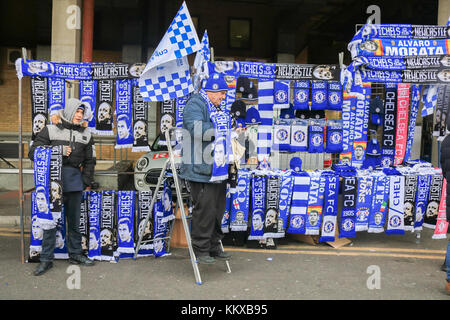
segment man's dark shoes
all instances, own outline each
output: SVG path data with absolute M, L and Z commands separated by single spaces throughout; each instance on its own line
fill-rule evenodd
M 215 261 L 214 257 L 203 255 L 205 256 L 201 256 L 197 257 L 198 263 L 205 264 L 214 264 L 215 262 Z
M 93 260 L 88 259 L 86 256 L 79 254 L 78 255 L 74 255 L 70 256 L 69 261 L 69 263 L 74 264 L 80 264 L 86 266 L 92 266 L 95 264 Z
M 211 253 L 211 256 L 218 259 L 223 260 L 230 260 L 231 256 L 231 254 L 225 251 L 219 251 L 221 252 L 217 252 Z
M 51 261 L 43 261 L 45 262 L 40 262 L 40 263 L 34 272 L 35 277 L 36 276 L 39 276 L 43 274 L 51 268 L 53 267 L 53 262 Z

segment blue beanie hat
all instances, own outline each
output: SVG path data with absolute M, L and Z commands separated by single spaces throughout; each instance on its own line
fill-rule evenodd
M 207 91 L 219 92 L 220 91 L 226 91 L 228 90 L 228 86 L 222 75 L 218 73 L 217 73 L 210 75 L 204 87 L 204 90 Z
M 293 157 L 290 161 L 290 169 L 291 169 L 296 172 L 300 172 L 302 167 L 302 160 L 298 157 Z
M 254 124 L 258 124 L 261 123 L 261 119 L 258 111 L 255 107 L 251 107 L 246 111 L 245 123 L 250 125 Z

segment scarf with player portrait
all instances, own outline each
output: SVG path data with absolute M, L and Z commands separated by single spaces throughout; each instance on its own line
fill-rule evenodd
M 358 176 L 358 188 L 356 208 L 356 220 L 355 231 L 364 231 L 368 230 L 368 226 L 369 214 L 372 206 L 373 190 L 373 183 L 374 177 L 365 175 L 363 176 Z
M 118 191 L 117 220 L 118 246 L 117 251 L 121 258 L 131 258 L 134 251 L 134 227 L 135 205 L 135 191 Z
M 404 206 L 405 184 L 405 176 L 394 174 L 390 176 L 390 182 L 389 199 L 388 208 L 387 227 L 385 233 L 390 235 L 395 234 L 404 234 Z
M 153 243 L 153 251 L 155 257 L 160 257 L 164 256 L 168 254 L 166 250 L 166 239 L 168 232 L 168 224 L 165 220 L 164 206 L 163 199 L 163 191 L 159 191 L 157 196 L 157 200 L 154 206 L 154 219 L 153 224 L 154 228 L 153 230 L 154 234 Z
M 231 188 L 230 183 L 226 183 L 226 195 L 225 199 L 226 202 L 224 214 L 222 218 L 221 225 L 221 229 L 223 233 L 229 233 L 230 229 L 230 213 L 232 205 L 231 203 L 232 199 L 232 193 L 233 195 Z
M 231 145 L 230 141 L 231 127 L 231 119 L 229 114 L 215 107 L 209 99 L 205 91 L 202 88 L 199 92 L 207 105 L 210 118 L 214 125 L 215 137 L 213 144 L 213 157 L 214 159 L 212 173 L 211 182 L 227 180 L 228 176 L 229 157 L 231 154 Z
M 65 80 L 58 78 L 48 78 L 48 89 L 49 93 L 48 102 L 48 114 L 50 120 L 50 116 L 56 113 L 60 110 L 62 110 L 65 103 Z
M 56 229 L 56 239 L 54 253 L 54 258 L 57 259 L 67 259 L 69 258 L 67 245 L 66 244 L 66 235 L 67 231 L 66 226 L 65 212 L 65 208 L 63 207 Z
M 249 209 L 250 189 L 250 180 L 251 176 L 250 172 L 246 169 L 239 169 L 238 174 L 236 192 L 232 196 L 230 216 L 230 227 L 231 231 L 247 231 Z
M 131 148 L 133 145 L 133 140 L 132 119 L 133 115 L 132 110 L 132 79 L 126 79 L 124 80 L 115 80 L 115 85 L 116 121 L 116 129 L 117 133 L 115 149 L 125 148 Z
M 37 212 L 38 212 L 36 202 L 35 192 L 31 192 L 31 199 L 30 208 L 31 210 L 30 215 L 31 227 L 30 234 L 29 257 L 26 262 L 39 262 L 40 258 L 40 254 L 42 250 L 42 246 L 43 230 L 39 224 Z
M 49 201 L 51 214 L 53 218 L 53 221 L 57 221 L 60 219 L 63 208 L 62 170 L 63 160 L 62 154 L 63 152 L 63 148 L 62 144 L 57 146 L 53 146 L 52 148 L 50 160 L 50 168 L 49 172 L 50 176 L 50 186 Z
M 364 160 L 367 146 L 367 140 L 369 124 L 370 109 L 371 83 L 363 83 L 362 85 L 358 85 L 354 86 L 354 89 L 357 94 L 356 97 L 356 109 L 354 117 L 353 136 L 353 147 L 351 160 L 352 166 L 359 168 L 363 165 Z
M 431 174 L 420 174 L 418 177 L 417 187 L 416 194 L 415 219 L 414 226 L 414 230 L 423 230 L 422 226 L 424 219 L 424 215 L 426 211 L 427 206 L 431 180 Z
M 138 84 L 138 79 L 132 79 L 132 114 L 133 120 L 132 124 L 133 128 L 133 141 L 132 152 L 150 152 L 150 147 L 148 141 L 148 111 L 149 103 L 144 100 L 140 92 Z
M 436 224 L 435 230 L 433 234 L 432 239 L 447 239 L 448 222 L 446 218 L 446 197 L 447 193 L 446 189 L 447 187 L 447 183 L 445 178 L 443 178 L 442 190 L 441 194 L 441 198 L 439 207 L 439 211 Z
M 353 147 L 354 129 L 354 125 L 356 113 L 355 114 L 356 104 L 356 95 L 352 92 L 349 93 L 345 92 L 343 93 L 342 114 L 342 150 L 340 154 L 340 164 L 346 164 L 351 165 L 351 160 Z
M 307 172 L 293 172 L 294 182 L 292 196 L 292 201 L 291 206 L 289 226 L 288 225 L 287 233 L 296 234 L 304 234 L 306 230 L 305 229 L 306 212 L 307 210 L 311 178 L 310 177 Z
M 101 261 L 111 261 L 115 260 L 115 253 L 117 245 L 115 230 L 116 232 L 115 215 L 115 191 L 107 190 L 109 191 L 102 191 L 101 207 L 100 226 L 100 233 L 101 255 Z
M 88 257 L 93 260 L 101 260 L 100 232 L 101 207 L 102 201 L 102 191 L 98 192 L 92 191 L 89 198 L 89 250 Z
M 175 111 L 176 99 L 172 99 L 174 100 L 168 100 L 160 102 L 161 106 L 160 132 L 159 145 L 162 145 L 167 146 L 166 136 L 165 134 L 165 130 L 170 128 L 175 127 Z M 176 140 L 172 140 L 170 145 L 174 146 L 176 144 Z M 172 137 L 172 133 L 170 136 Z
M 310 187 L 308 199 L 308 203 L 306 215 L 305 228 L 305 234 L 310 235 L 319 235 L 322 219 L 323 205 L 324 195 L 326 183 L 326 178 L 319 173 L 313 173 L 311 177 L 310 183 Z
M 31 103 L 32 107 L 32 135 L 31 140 L 34 141 L 37 135 L 46 125 L 48 121 L 48 78 L 36 76 L 30 78 Z
M 428 202 L 423 222 L 423 226 L 427 228 L 434 229 L 436 225 L 441 197 L 441 194 L 443 182 L 443 178 L 442 174 L 436 173 L 431 176 L 430 188 Z
M 152 199 L 152 190 L 147 190 L 143 191 L 137 191 L 138 200 L 136 222 L 135 242 L 137 243 L 142 233 L 143 234 L 137 257 L 143 257 L 153 255 L 153 222 L 152 211 L 153 211 L 150 207 Z M 145 221 L 148 216 L 150 217 L 146 226 Z
M 280 177 L 276 174 L 267 174 L 266 183 L 267 186 L 266 191 L 266 200 L 264 228 L 264 238 L 280 238 L 284 236 L 284 233 L 278 232 L 278 228 L 280 220 L 279 215 L 279 205 L 280 183 Z
M 416 203 L 416 196 L 418 181 L 418 175 L 409 173 L 410 174 L 405 174 L 405 180 L 404 203 L 404 231 L 410 231 L 414 232 L 415 217 L 416 211 L 415 213 Z
M 337 224 L 338 199 L 339 189 L 339 176 L 331 171 L 326 171 L 322 173 L 326 180 L 324 196 L 323 213 L 323 222 L 321 232 L 321 236 L 318 242 L 334 242 Z
M 265 212 L 265 208 L 266 200 L 265 202 L 266 192 L 266 178 L 264 175 L 260 175 L 254 174 L 251 180 L 252 190 L 251 195 L 252 199 L 251 208 L 252 213 L 251 216 L 251 226 L 249 235 L 248 240 L 258 240 L 263 239 L 264 231 Z
M 91 133 L 96 133 L 96 110 L 97 88 L 97 80 L 85 80 L 80 82 L 80 100 L 91 109 L 92 117 L 88 122 L 88 127 Z
M 390 180 L 389 176 L 383 174 L 379 174 L 374 176 L 374 185 L 372 201 L 372 208 L 369 215 L 369 224 L 368 233 L 380 233 L 384 231 L 384 228 L 387 210 L 387 204 L 389 200 Z
M 114 80 L 99 80 L 97 83 L 96 112 L 95 110 L 96 118 L 96 125 L 95 130 L 96 134 L 100 135 L 113 136 L 113 102 Z
M 341 214 L 340 225 L 340 231 L 339 238 L 346 237 L 355 237 L 356 235 L 355 229 L 356 217 L 355 212 L 357 199 L 358 181 L 356 176 L 345 176 L 343 181 L 342 194 L 343 202 Z
M 55 228 L 59 217 L 54 218 L 50 209 L 50 202 L 49 204 L 50 197 L 49 193 L 50 185 L 50 166 L 52 149 L 49 147 L 36 147 L 34 153 L 34 178 L 36 198 L 38 222 L 43 230 L 49 230 Z
M 423 86 L 414 84 L 413 83 L 411 91 L 411 103 L 409 121 L 408 129 L 407 134 L 407 140 L 405 150 L 404 161 L 409 161 L 410 159 L 412 146 L 414 138 L 414 134 L 416 125 L 416 121 L 419 109 L 420 96 L 422 87 Z
M 293 171 L 289 169 L 280 173 L 280 179 L 279 213 L 279 217 L 282 221 L 282 224 L 279 225 L 279 231 L 284 235 L 287 228 L 288 224 L 289 213 L 291 208 L 292 195 L 294 182 L 294 178 Z
M 79 231 L 81 235 L 82 239 L 82 246 L 83 254 L 88 255 L 89 251 L 89 200 L 90 192 L 84 191 L 82 194 L 81 204 L 80 209 L 80 218 Z

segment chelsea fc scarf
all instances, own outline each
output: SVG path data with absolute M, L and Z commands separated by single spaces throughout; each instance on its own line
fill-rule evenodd
M 416 196 L 418 180 L 418 176 L 415 174 L 405 174 L 405 181 L 404 204 L 404 231 L 414 231 L 416 201 Z
M 240 169 L 238 172 L 237 187 L 235 192 L 232 197 L 232 201 L 230 219 L 230 225 L 231 231 L 246 231 L 247 229 L 249 209 L 250 189 L 250 181 L 251 175 L 249 171 L 245 169 Z
M 291 209 L 289 225 L 286 233 L 297 234 L 304 234 L 306 230 L 305 229 L 306 211 L 307 211 L 311 178 L 309 176 L 306 172 L 296 173 L 298 172 L 293 172 L 294 180 L 294 184 L 293 188 Z
M 114 256 L 116 249 L 115 229 L 115 191 L 102 191 L 100 225 L 101 261 L 111 261 L 116 260 Z
M 327 108 L 327 84 L 325 81 L 313 80 L 311 83 L 311 110 L 323 110 Z
M 356 108 L 354 119 L 354 127 L 353 146 L 351 162 L 354 167 L 360 168 L 364 162 L 367 145 L 367 140 L 369 121 L 370 109 L 371 83 L 363 83 L 362 85 L 353 87 L 357 93 Z
M 150 242 L 153 237 L 153 223 L 152 208 L 150 208 L 151 203 L 152 199 L 152 190 L 146 190 L 144 191 L 138 191 L 138 208 L 136 220 L 136 225 L 135 242 L 137 243 L 142 233 L 143 235 L 141 244 L 138 252 L 137 257 L 141 257 L 153 255 L 153 242 Z M 145 221 L 148 216 L 150 217 L 146 226 Z
M 315 121 L 313 120 L 308 128 L 308 152 L 311 153 L 323 153 L 324 151 L 324 125 L 323 121 Z
M 97 88 L 97 96 L 96 117 L 96 134 L 101 135 L 105 135 L 112 136 L 113 134 L 112 127 L 113 129 L 113 97 L 114 85 L 113 80 L 99 80 Z
M 222 218 L 221 225 L 221 229 L 223 233 L 228 233 L 230 230 L 229 223 L 230 225 L 230 215 L 232 196 L 231 187 L 229 183 L 226 183 L 226 202 L 224 214 Z
M 266 199 L 264 231 L 263 238 L 280 238 L 284 236 L 284 233 L 278 232 L 278 227 L 280 223 L 279 214 L 279 202 L 280 184 L 280 180 L 278 175 L 274 174 L 269 174 L 266 179 Z
M 32 111 L 32 135 L 31 140 L 34 141 L 37 135 L 43 128 L 47 124 L 48 120 L 48 79 L 44 77 L 35 76 L 30 78 L 30 83 Z
M 50 165 L 52 149 L 48 147 L 36 147 L 34 153 L 34 178 L 36 198 L 37 208 L 38 209 L 37 213 L 39 224 L 43 230 L 49 230 L 55 228 L 59 217 L 53 217 L 50 207 L 50 198 L 49 194 L 50 184 Z
M 132 79 L 126 79 L 124 80 L 116 80 L 115 96 L 116 110 L 117 135 L 115 149 L 123 148 L 131 148 L 133 145 L 133 137 L 132 122 L 133 118 L 132 109 Z
M 358 176 L 358 188 L 356 208 L 356 220 L 355 231 L 364 231 L 368 230 L 369 214 L 372 206 L 373 194 L 373 182 L 374 178 L 371 176 Z
M 254 175 L 252 179 L 252 215 L 251 228 L 248 240 L 258 240 L 263 239 L 264 232 L 265 210 L 266 181 L 266 177 L 262 175 Z
M 410 160 L 411 149 L 413 142 L 417 116 L 419 108 L 420 94 L 422 86 L 420 85 L 412 84 L 411 103 L 410 118 L 409 120 L 408 133 L 406 146 L 404 158 L 404 163 Z
M 138 83 L 138 79 L 132 79 L 132 97 L 133 101 L 132 103 L 133 125 L 133 141 L 132 152 L 146 152 L 150 151 L 148 140 L 148 127 L 147 123 L 148 117 L 148 109 L 149 105 L 147 101 L 144 101 L 139 88 Z
M 65 210 L 63 207 L 56 229 L 56 240 L 54 252 L 54 258 L 57 259 L 68 259 L 68 251 L 66 243 L 66 227 Z
M 334 81 L 329 81 L 328 84 L 328 105 L 327 109 L 330 110 L 341 111 L 342 109 L 342 86 L 340 82 Z
M 88 257 L 93 260 L 101 260 L 100 232 L 101 209 L 102 197 L 102 192 L 90 192 L 89 213 L 89 250 Z
M 296 110 L 309 110 L 309 92 L 310 82 L 308 81 L 295 81 L 294 94 L 294 98 L 293 109 Z
M 340 153 L 342 150 L 343 136 L 342 121 L 340 120 L 331 120 L 327 122 L 326 133 L 327 135 L 325 152 L 328 153 Z
M 296 119 L 291 122 L 291 129 L 290 152 L 306 152 L 308 149 L 308 120 L 300 120 Z
M 323 205 L 324 195 L 326 183 L 326 178 L 319 173 L 314 173 L 311 178 L 310 183 L 311 183 L 309 193 L 308 199 L 308 203 L 306 215 L 305 228 L 305 234 L 310 235 L 319 235 L 322 219 Z
M 416 195 L 415 215 L 414 230 L 422 230 L 422 226 L 424 219 L 424 215 L 426 211 L 427 206 L 431 180 L 431 175 L 427 174 L 422 174 L 418 176 Z
M 280 182 L 279 211 L 279 215 L 282 222 L 279 226 L 279 232 L 285 233 L 288 223 L 289 214 L 291 206 L 292 196 L 294 181 L 295 178 L 293 174 L 292 170 L 286 170 L 280 174 L 280 178 L 281 178 Z M 280 230 L 281 226 L 281 232 Z
M 51 192 L 49 194 L 50 211 L 54 222 L 60 219 L 63 208 L 62 170 L 63 159 L 62 158 L 62 145 L 52 147 L 50 163 L 50 171 L 49 169 L 50 177 L 50 188 Z
M 342 193 L 343 195 L 343 203 L 340 222 L 340 231 L 339 238 L 348 237 L 356 237 L 355 227 L 356 219 L 355 213 L 357 198 L 358 182 L 356 176 L 347 176 L 349 177 L 344 177 Z
M 398 165 L 402 163 L 405 155 L 407 139 L 408 120 L 409 110 L 409 92 L 410 84 L 398 84 L 397 105 L 397 112 L 396 135 L 395 150 L 394 165 Z
M 343 93 L 342 116 L 342 128 L 343 126 L 342 135 L 343 140 L 342 145 L 342 151 L 340 155 L 340 164 L 346 164 L 351 165 L 351 161 L 353 146 L 354 130 L 354 124 L 356 113 L 355 114 L 356 104 L 356 95 L 352 92 L 349 93 L 345 92 Z
M 337 223 L 338 198 L 339 190 L 339 176 L 334 173 L 330 171 L 321 174 L 326 178 L 326 182 L 324 195 L 323 214 L 323 222 L 321 232 L 321 236 L 318 242 L 334 242 Z
M 427 207 L 424 218 L 423 226 L 431 229 L 435 229 L 436 224 L 438 215 L 438 211 L 440 203 L 441 197 L 441 193 L 443 182 L 443 178 L 442 174 L 432 174 L 431 179 L 429 197 Z
M 82 194 L 81 204 L 80 209 L 80 219 L 79 232 L 81 233 L 82 241 L 82 247 L 83 253 L 87 256 L 89 252 L 89 195 L 90 193 L 86 191 L 85 190 Z
M 288 120 L 281 119 L 277 119 L 273 127 L 273 142 L 272 149 L 275 150 L 282 152 L 285 152 L 290 150 L 290 145 L 291 137 L 290 139 L 291 130 L 290 121 Z
M 405 182 L 405 177 L 401 175 L 390 175 L 390 184 L 389 199 L 388 210 L 387 225 L 386 234 L 404 234 L 404 204 Z
M 39 262 L 40 258 L 40 253 L 42 250 L 42 245 L 43 231 L 39 223 L 37 213 L 38 212 L 36 202 L 35 192 L 31 192 L 31 202 L 30 209 L 31 207 L 30 219 L 31 223 L 30 238 L 29 255 L 28 262 Z
M 394 163 L 395 153 L 396 114 L 397 102 L 397 84 L 385 84 L 385 97 L 383 129 L 382 141 L 381 145 L 382 151 L 381 160 L 382 166 L 387 167 Z
M 176 100 L 174 99 L 172 100 L 166 100 L 161 102 L 160 105 L 161 105 L 160 134 L 159 145 L 162 145 L 167 146 L 168 142 L 166 141 L 165 130 L 171 128 L 175 126 L 175 108 Z M 175 145 L 175 141 L 171 141 L 171 145 Z M 172 134 L 169 136 L 172 137 Z
M 97 87 L 97 80 L 86 80 L 84 81 L 80 81 L 80 100 L 89 107 L 92 113 L 92 118 L 88 122 L 88 127 L 92 133 L 96 133 L 96 109 Z
M 157 196 L 157 200 L 154 207 L 154 225 L 153 223 L 154 228 L 153 232 L 154 232 L 153 246 L 154 256 L 157 257 L 161 257 L 167 255 L 166 248 L 166 242 L 165 237 L 166 239 L 168 229 L 167 227 L 168 223 L 164 220 L 164 206 L 162 198 L 162 192 L 160 191 Z
M 372 201 L 372 205 L 369 216 L 369 224 L 368 233 L 380 233 L 384 231 L 384 228 L 387 210 L 387 206 L 389 199 L 390 181 L 390 177 L 383 174 L 384 175 L 380 175 L 374 176 L 374 185 Z
M 290 94 L 289 87 L 290 81 L 285 81 L 277 80 L 275 81 L 274 82 L 274 102 L 273 109 L 285 109 L 289 108 L 289 100 Z
M 439 208 L 439 212 L 438 216 L 434 233 L 432 237 L 432 239 L 445 239 L 447 238 L 448 222 L 446 219 L 446 197 L 447 191 L 446 193 L 447 183 L 445 177 L 443 180 L 443 185 L 441 194 L 441 198 Z
M 205 91 L 202 88 L 199 92 L 207 105 L 210 118 L 214 125 L 215 137 L 213 148 L 214 148 L 214 160 L 212 172 L 211 182 L 227 180 L 228 176 L 229 157 L 231 153 L 230 137 L 231 119 L 229 114 L 216 108 L 208 98 Z M 218 150 L 223 150 L 223 158 L 221 157 L 216 158 Z
M 134 231 L 135 195 L 134 191 L 118 191 L 117 221 L 118 241 L 118 245 L 117 252 L 120 254 L 119 258 L 131 258 L 131 255 L 126 254 L 134 254 Z
M 48 81 L 49 96 L 48 101 L 48 109 L 49 117 L 54 114 L 58 111 L 63 109 L 65 104 L 65 80 L 58 78 L 49 78 Z

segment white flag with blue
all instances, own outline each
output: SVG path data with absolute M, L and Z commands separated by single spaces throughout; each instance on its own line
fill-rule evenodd
M 187 56 L 197 51 L 200 47 L 200 43 L 190 15 L 184 1 L 163 38 L 151 57 L 139 79 L 139 85 L 141 94 L 145 101 L 161 101 L 170 100 L 188 95 L 193 89 Z
M 425 87 L 424 92 L 422 97 L 423 107 L 421 114 L 423 118 L 424 117 L 433 114 L 437 103 L 437 92 L 438 86 L 434 85 L 430 85 Z
M 207 66 L 203 65 L 210 60 L 211 54 L 208 35 L 206 29 L 201 42 L 201 48 L 197 51 L 194 62 L 193 66 L 195 71 L 193 78 L 193 85 L 195 90 L 200 89 L 200 83 L 208 77 L 208 72 Z

